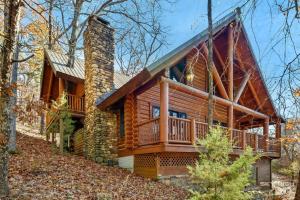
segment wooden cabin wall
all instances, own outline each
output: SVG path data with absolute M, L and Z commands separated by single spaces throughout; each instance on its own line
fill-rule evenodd
M 205 60 L 199 55 L 197 55 L 195 51 L 192 51 L 192 52 L 188 54 L 186 58 L 187 60 L 187 65 L 189 68 L 193 68 L 194 78 L 191 84 L 188 84 L 188 85 L 200 90 L 205 91 L 207 91 L 207 69 Z
M 50 84 L 51 74 L 52 73 L 53 73 L 52 69 L 51 68 L 47 62 L 46 62 L 44 66 L 44 70 L 43 73 L 45 74 L 43 80 L 42 87 L 43 85 L 42 89 L 41 94 L 42 92 L 42 98 L 45 99 L 47 98 Z M 51 95 L 50 93 L 49 95 Z
M 208 100 L 198 97 L 170 88 L 169 93 L 169 106 L 171 110 L 182 112 L 186 113 L 188 118 L 194 118 L 199 121 L 206 122 L 206 118 L 208 110 Z M 152 106 L 159 106 L 160 92 L 159 86 L 157 83 L 156 85 L 147 90 L 143 93 L 137 96 L 137 120 L 138 124 L 148 120 L 152 118 Z M 219 104 L 214 104 L 215 108 L 214 117 L 217 120 L 222 122 L 227 123 L 227 107 Z
M 51 94 L 50 99 L 55 100 L 58 98 L 59 94 L 59 80 L 58 78 L 54 76 L 53 82 L 52 83 Z

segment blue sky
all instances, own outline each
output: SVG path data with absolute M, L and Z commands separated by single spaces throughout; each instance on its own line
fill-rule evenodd
M 243 10 L 242 14 L 245 26 L 257 59 L 264 74 L 269 78 L 279 73 L 282 69 L 282 63 L 276 54 L 271 50 L 272 45 L 282 37 L 282 30 L 279 35 L 276 34 L 281 27 L 283 23 L 284 18 L 275 5 L 273 0 L 257 0 L 256 8 L 254 13 L 251 17 L 251 13 L 247 13 L 248 8 L 247 7 Z M 170 51 L 189 39 L 207 27 L 207 0 L 177 0 L 177 2 L 171 6 L 169 6 L 169 10 L 164 11 L 164 15 L 162 19 L 164 25 L 169 27 L 167 39 L 169 45 L 164 50 L 164 52 Z M 243 1 L 239 0 L 232 0 L 228 1 L 222 0 L 214 1 L 213 2 L 213 11 L 214 21 L 216 21 L 230 12 L 236 7 L 242 5 Z M 279 53 L 283 53 L 283 43 L 279 43 L 275 48 Z M 300 27 L 295 26 L 295 32 L 300 30 Z M 298 39 L 297 43 L 300 44 L 300 40 Z M 253 23 L 251 25 L 251 18 Z

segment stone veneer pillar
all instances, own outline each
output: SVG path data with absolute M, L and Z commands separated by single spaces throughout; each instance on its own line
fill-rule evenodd
M 84 33 L 84 44 L 85 66 L 85 146 L 85 154 L 88 158 L 100 163 L 106 164 L 115 163 L 117 156 L 117 145 L 116 122 L 116 116 L 113 112 L 99 110 L 96 106 L 96 101 L 100 96 L 113 89 L 114 65 L 114 30 L 110 27 L 108 22 L 96 16 L 90 16 L 87 28 Z

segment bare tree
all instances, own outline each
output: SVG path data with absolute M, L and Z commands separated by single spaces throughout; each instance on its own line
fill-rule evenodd
M 4 21 L 3 42 L 1 47 L 0 62 L 0 72 L 1 76 L 0 83 L 0 99 L 1 97 L 0 106 L 1 113 L 0 120 L 1 125 L 0 132 L 0 197 L 5 197 L 9 194 L 8 181 L 8 138 L 11 131 L 11 117 L 9 103 L 11 88 L 9 88 L 10 84 L 9 79 L 11 73 L 13 52 L 14 45 L 15 41 L 16 31 L 16 27 L 19 11 L 19 9 L 22 4 L 22 0 L 4 0 Z
M 213 79 L 212 75 L 213 63 L 213 36 L 212 17 L 212 4 L 211 0 L 208 0 L 208 8 L 207 6 L 208 14 L 208 70 L 207 68 L 208 74 L 208 90 L 209 94 L 208 99 L 208 125 L 209 129 L 211 129 L 213 122 Z

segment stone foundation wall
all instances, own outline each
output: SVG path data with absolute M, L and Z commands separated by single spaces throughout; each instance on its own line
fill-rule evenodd
M 85 154 L 88 158 L 100 163 L 114 163 L 117 159 L 116 115 L 111 112 L 103 111 L 97 109 L 96 102 L 99 97 L 113 89 L 114 66 L 114 31 L 107 22 L 93 15 L 89 20 L 87 29 L 84 34 L 85 73 L 85 108 L 86 112 L 85 119 Z
M 272 180 L 271 171 L 271 159 L 263 157 L 264 158 L 262 158 L 256 162 L 255 167 L 256 165 L 256 177 L 257 185 L 261 186 L 263 188 L 271 188 L 272 184 L 271 185 Z

